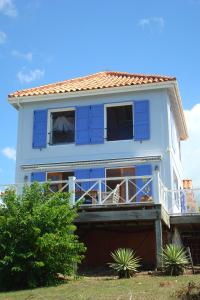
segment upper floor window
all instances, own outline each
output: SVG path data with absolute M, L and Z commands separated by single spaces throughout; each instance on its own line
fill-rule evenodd
M 119 106 L 109 106 L 106 108 L 107 118 L 107 141 L 124 140 L 133 139 L 133 114 L 132 105 L 121 105 Z
M 50 111 L 50 127 L 49 136 L 50 134 L 49 143 L 52 145 L 65 144 L 70 143 L 74 143 L 75 139 L 75 110 L 54 110 Z

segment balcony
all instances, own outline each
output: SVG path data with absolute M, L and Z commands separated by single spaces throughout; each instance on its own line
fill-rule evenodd
M 110 207 L 111 209 L 115 207 L 130 207 L 134 208 L 145 207 L 156 205 L 161 205 L 164 210 L 170 215 L 177 215 L 200 214 L 200 189 L 188 189 L 170 190 L 165 187 L 158 173 L 156 170 L 152 176 L 140 176 L 118 177 L 97 178 L 83 179 L 78 179 L 72 176 L 68 180 L 62 181 L 51 181 L 49 187 L 50 190 L 53 194 L 57 191 L 63 192 L 68 191 L 71 193 L 70 201 L 72 205 L 80 203 L 81 208 L 88 208 L 92 207 L 97 208 Z M 0 185 L 0 197 L 2 196 L 7 188 L 15 189 L 19 193 L 23 190 L 24 183 L 22 184 Z M 29 185 L 31 183 L 25 183 Z

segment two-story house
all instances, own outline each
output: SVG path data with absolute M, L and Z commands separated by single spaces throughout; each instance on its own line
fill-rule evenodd
M 36 181 L 51 181 L 51 190 L 68 190 L 72 192 L 71 202 L 82 201 L 82 208 L 77 224 L 80 237 L 84 240 L 88 248 L 87 263 L 92 266 L 102 265 L 109 261 L 109 254 L 111 250 L 121 246 L 134 248 L 143 259 L 145 265 L 151 266 L 155 265 L 156 256 L 158 264 L 160 250 L 163 242 L 167 237 L 166 231 L 169 226 L 168 214 L 185 211 L 184 197 L 177 193 L 165 194 L 165 189 L 178 191 L 182 186 L 181 141 L 187 139 L 187 129 L 177 82 L 175 77 L 171 77 L 156 75 L 145 75 L 106 71 L 87 76 L 15 92 L 9 95 L 9 101 L 19 112 L 16 169 L 16 185 Z

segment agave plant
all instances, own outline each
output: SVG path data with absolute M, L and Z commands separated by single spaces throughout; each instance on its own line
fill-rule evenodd
M 139 262 L 140 260 L 140 258 L 135 256 L 135 254 L 133 250 L 127 248 L 127 249 L 124 248 L 120 248 L 115 251 L 111 253 L 111 254 L 112 259 L 113 257 L 114 263 L 109 263 L 109 266 L 118 272 L 119 279 L 120 278 L 130 278 L 132 274 L 134 274 L 140 266 Z
M 163 249 L 162 254 L 163 263 L 165 271 L 168 275 L 175 276 L 182 274 L 183 274 L 185 268 L 188 263 L 188 258 L 186 253 L 184 249 L 183 248 L 173 244 L 169 244 Z

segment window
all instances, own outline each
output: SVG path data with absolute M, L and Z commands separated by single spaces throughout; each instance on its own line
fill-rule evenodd
M 117 106 L 107 107 L 107 141 L 124 140 L 132 139 L 133 137 L 133 118 L 132 105 L 125 105 L 123 106 Z
M 73 110 L 64 110 L 60 111 L 54 111 L 50 112 L 50 130 L 49 134 L 50 134 L 49 144 L 52 145 L 65 144 L 70 143 L 74 143 L 75 139 L 75 111 Z
M 47 179 L 48 181 L 52 181 L 55 183 L 50 184 L 51 191 L 55 192 L 60 191 L 67 192 L 68 190 L 68 184 L 66 187 L 66 182 L 70 176 L 74 176 L 74 173 L 72 172 L 58 172 L 54 173 L 48 173 L 47 175 Z

